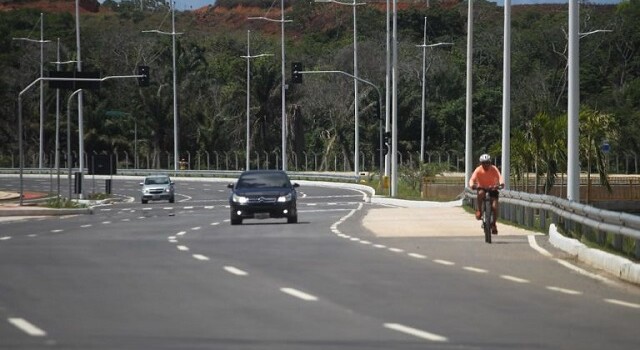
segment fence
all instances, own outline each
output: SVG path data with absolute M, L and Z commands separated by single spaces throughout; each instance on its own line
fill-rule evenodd
M 633 257 L 640 260 L 640 216 L 614 211 L 610 211 L 548 195 L 541 195 L 515 191 L 503 190 L 500 194 L 500 207 L 499 217 L 517 224 L 547 232 L 551 222 L 563 229 L 565 233 L 576 238 L 590 241 L 603 247 L 614 250 L 626 256 Z M 465 188 L 465 204 L 476 208 L 476 193 Z

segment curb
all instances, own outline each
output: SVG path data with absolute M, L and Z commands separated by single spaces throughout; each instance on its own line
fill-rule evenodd
M 618 277 L 623 280 L 640 285 L 640 264 L 637 264 L 625 258 L 585 246 L 584 244 L 575 239 L 564 237 L 558 231 L 556 226 L 552 224 L 549 229 L 549 242 L 558 249 L 562 250 L 581 261 L 597 268 L 601 269 Z

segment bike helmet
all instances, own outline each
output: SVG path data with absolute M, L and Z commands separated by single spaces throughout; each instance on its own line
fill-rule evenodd
M 482 154 L 479 159 L 480 162 L 483 163 L 489 163 L 491 162 L 491 158 L 489 154 Z

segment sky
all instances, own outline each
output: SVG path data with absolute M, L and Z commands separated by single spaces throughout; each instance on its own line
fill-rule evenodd
M 189 10 L 201 8 L 201 7 L 214 4 L 216 0 L 175 0 L 176 8 L 176 10 Z

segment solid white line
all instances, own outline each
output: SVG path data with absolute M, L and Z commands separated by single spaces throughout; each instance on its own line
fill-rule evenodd
M 206 261 L 210 260 L 209 258 L 203 255 L 198 254 L 194 254 L 193 257 L 198 260 Z
M 303 300 L 308 301 L 314 301 L 319 300 L 315 296 L 302 292 L 292 288 L 281 288 L 281 291 L 285 293 Z
M 464 269 L 472 272 L 481 273 L 488 273 L 488 270 L 474 267 L 469 266 L 465 266 Z
M 408 255 L 411 257 L 419 259 L 426 259 L 427 257 L 423 255 L 415 253 L 409 253 Z
M 535 239 L 535 235 L 529 235 L 527 236 L 530 247 L 537 251 L 541 254 L 548 257 L 552 257 L 552 254 L 547 251 L 547 250 L 543 248 L 538 245 L 536 240 Z
M 437 342 L 447 342 L 449 339 L 443 336 L 428 332 L 414 328 L 395 323 L 385 323 L 383 327 L 393 330 L 427 340 Z
M 623 301 L 614 299 L 605 299 L 605 302 L 618 305 L 627 307 L 631 308 L 640 309 L 640 304 L 637 304 Z
M 9 318 L 8 321 L 15 326 L 24 332 L 31 336 L 38 337 L 42 336 L 46 336 L 46 332 L 45 332 L 39 328 L 27 321 L 21 318 Z
M 587 271 L 568 262 L 560 259 L 555 259 L 555 261 L 564 266 L 580 274 L 605 283 L 610 284 L 616 284 L 613 281 L 604 277 Z
M 177 249 L 183 251 L 189 251 L 189 248 L 185 246 L 179 245 L 181 246 L 177 246 Z
M 224 269 L 228 272 L 235 275 L 240 276 L 244 276 L 248 275 L 248 273 L 240 269 L 236 268 L 232 266 L 225 266 Z
M 455 263 L 450 261 L 438 259 L 434 259 L 433 262 L 444 265 L 450 266 L 455 265 Z
M 547 286 L 546 288 L 549 290 L 558 292 L 570 295 L 582 295 L 583 293 L 579 291 L 568 289 L 552 286 Z
M 530 281 L 528 280 L 512 276 L 506 275 L 501 275 L 500 277 L 506 280 L 507 280 L 518 283 L 529 283 Z

